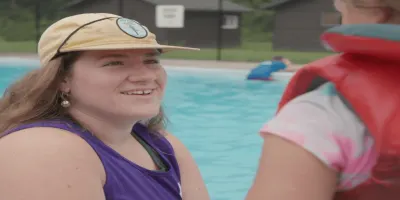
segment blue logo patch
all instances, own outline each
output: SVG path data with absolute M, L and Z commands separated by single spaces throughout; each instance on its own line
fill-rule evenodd
M 143 38 L 147 37 L 148 33 L 147 29 L 138 22 L 137 21 L 125 18 L 118 18 L 116 22 L 118 27 L 125 33 L 133 37 L 138 38 Z

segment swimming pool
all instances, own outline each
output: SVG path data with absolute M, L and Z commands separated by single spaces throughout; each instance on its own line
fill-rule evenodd
M 262 141 L 258 134 L 259 129 L 265 121 L 273 115 L 286 82 L 269 82 L 245 81 L 247 71 L 235 70 L 203 70 L 187 68 L 166 67 L 169 78 L 165 100 L 165 109 L 170 122 L 168 126 L 169 131 L 173 133 L 181 139 L 191 151 L 199 166 L 213 200 L 243 200 L 253 180 L 257 167 Z M 9 83 L 32 69 L 31 67 L 25 67 L 17 65 L 10 67 L 2 66 L 0 61 L 0 93 L 2 94 Z M 27 62 L 20 65 L 36 65 L 31 62 Z

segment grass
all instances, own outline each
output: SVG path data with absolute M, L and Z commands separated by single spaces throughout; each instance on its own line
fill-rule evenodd
M 258 62 L 270 59 L 274 56 L 278 55 L 283 56 L 289 58 L 292 62 L 301 64 L 309 62 L 332 54 L 327 52 L 307 52 L 285 51 L 274 51 L 271 44 L 266 42 L 262 43 L 250 42 L 244 42 L 242 46 L 243 47 L 231 49 L 222 49 L 221 54 L 222 60 L 233 61 L 245 61 Z M 194 51 L 178 51 L 172 52 L 165 54 L 165 58 L 174 58 L 179 59 L 183 58 L 187 59 L 208 60 L 215 60 L 217 56 L 217 52 L 216 49 L 202 49 L 198 52 Z
M 271 44 L 266 42 L 262 43 L 262 42 L 257 43 L 255 42 L 244 42 L 240 48 L 224 49 L 221 50 L 221 56 L 222 60 L 229 61 L 239 61 L 243 62 L 247 61 L 254 62 L 258 62 L 270 59 L 274 56 L 279 55 L 286 57 L 292 60 L 292 62 L 301 64 L 310 62 L 310 61 L 324 57 L 331 54 L 327 52 L 310 52 L 280 51 L 276 51 L 272 50 Z M 201 60 L 215 60 L 217 56 L 217 49 L 201 49 L 201 51 L 176 51 L 168 53 L 163 55 L 163 58 L 176 59 Z M 36 52 L 36 44 L 34 41 L 12 42 L 2 41 L 0 38 L 0 53 L 32 53 Z
M 5 41 L 0 38 L 0 53 L 10 53 L 8 52 L 17 53 L 35 53 L 36 51 L 36 42 L 34 41 L 27 41 L 9 42 Z

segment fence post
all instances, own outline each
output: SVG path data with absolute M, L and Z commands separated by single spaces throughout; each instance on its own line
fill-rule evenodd
M 38 44 L 40 39 L 41 33 L 41 25 L 40 27 L 41 21 L 41 14 L 40 12 L 41 8 L 40 10 L 41 4 L 40 6 L 40 1 L 36 1 L 35 8 L 35 20 L 36 42 L 36 53 L 38 50 Z
M 217 60 L 221 60 L 222 40 L 222 34 L 223 16 L 224 12 L 223 11 L 223 7 L 222 0 L 219 0 L 218 3 L 218 21 L 217 38 Z
M 119 0 L 119 15 L 123 17 L 124 17 L 124 0 Z

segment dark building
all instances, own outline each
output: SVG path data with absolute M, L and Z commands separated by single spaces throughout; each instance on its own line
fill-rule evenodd
M 272 0 L 271 2 L 263 6 L 262 9 L 270 9 L 275 10 L 273 35 L 272 39 L 273 47 L 276 50 L 314 51 L 325 51 L 325 49 L 321 43 L 320 36 L 323 32 L 325 30 L 329 28 L 340 24 L 341 17 L 339 13 L 334 9 L 333 0 Z
M 235 47 L 241 45 L 241 32 L 240 30 L 242 13 L 252 10 L 245 7 L 234 3 L 227 0 L 223 0 L 222 9 L 220 13 L 218 0 L 76 0 L 65 7 L 72 14 L 77 14 L 89 12 L 104 12 L 118 14 L 125 17 L 136 20 L 148 27 L 151 31 L 157 35 L 157 39 L 160 43 L 169 44 L 176 44 L 204 48 L 215 48 L 217 44 L 219 21 L 219 16 L 223 16 L 222 21 L 221 42 L 223 47 Z M 183 5 L 185 8 L 184 28 L 156 28 L 156 5 Z

